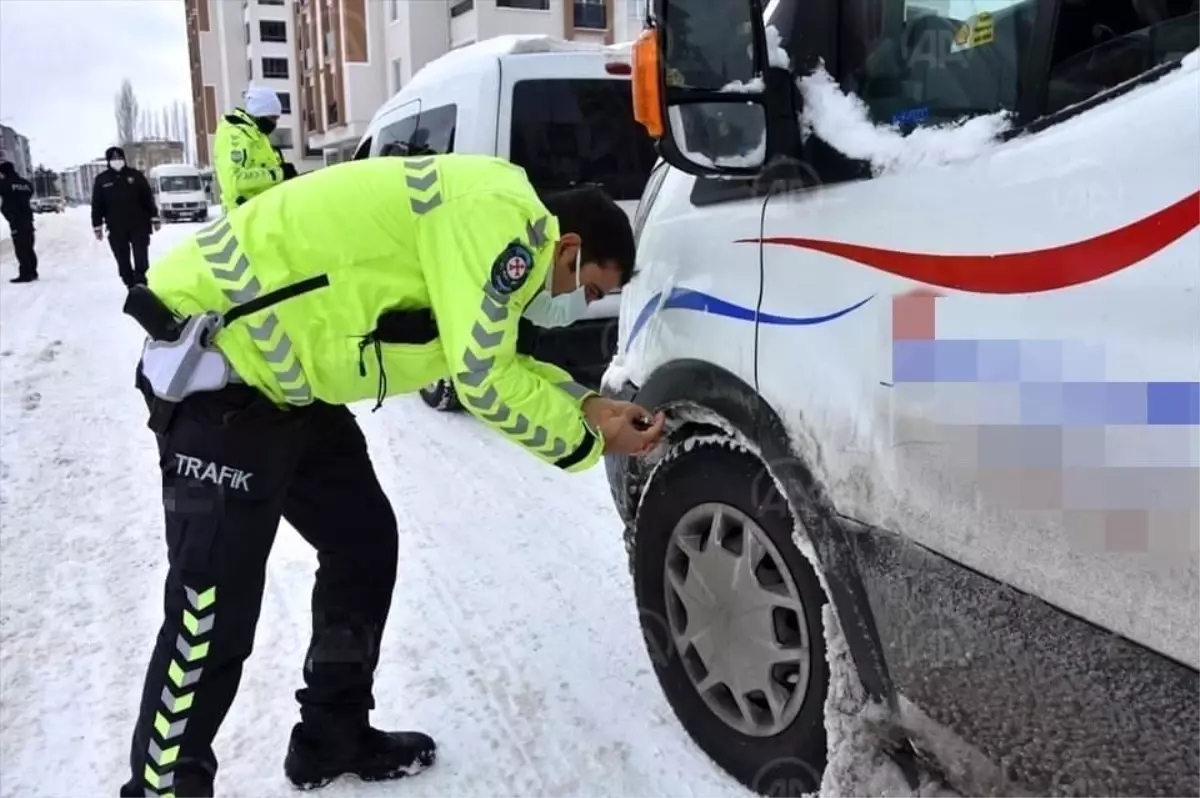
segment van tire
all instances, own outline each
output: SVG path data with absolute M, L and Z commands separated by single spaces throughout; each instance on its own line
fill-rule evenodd
M 420 397 L 429 407 L 442 412 L 455 412 L 463 409 L 458 399 L 456 390 L 451 380 L 441 379 L 419 390 Z
M 654 669 L 666 698 L 684 729 L 718 766 L 759 795 L 792 796 L 818 793 L 826 762 L 824 707 L 828 684 L 822 614 L 826 597 L 813 568 L 792 542 L 794 524 L 785 502 L 763 464 L 754 454 L 734 448 L 730 442 L 719 438 L 689 447 L 677 445 L 650 477 L 634 520 L 632 562 L 639 620 Z M 684 515 L 700 505 L 714 503 L 734 508 L 755 523 L 784 562 L 801 601 L 809 648 L 807 687 L 799 710 L 790 724 L 772 736 L 755 736 L 738 731 L 721 719 L 698 692 L 673 640 L 667 607 L 665 570 L 673 532 Z

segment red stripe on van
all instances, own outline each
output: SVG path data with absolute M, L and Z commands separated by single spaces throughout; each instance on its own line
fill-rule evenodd
M 1129 225 L 1086 240 L 1047 249 L 1016 253 L 973 255 L 930 254 L 894 251 L 846 243 L 806 238 L 780 237 L 738 239 L 737 243 L 759 243 L 792 246 L 838 256 L 898 276 L 934 286 L 984 294 L 1036 293 L 1084 284 L 1123 270 L 1155 254 L 1200 225 L 1200 191 Z

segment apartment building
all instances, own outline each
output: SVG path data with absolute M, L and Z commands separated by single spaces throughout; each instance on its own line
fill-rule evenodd
M 314 151 L 323 151 L 326 164 L 349 159 L 376 110 L 425 64 L 452 49 L 497 36 L 513 34 L 531 34 L 607 44 L 633 39 L 640 30 L 646 0 L 294 0 L 297 35 L 296 61 L 300 66 L 299 90 L 300 114 L 307 142 Z
M 90 203 L 93 187 L 97 176 L 108 168 L 105 159 L 97 159 L 87 163 L 78 165 L 67 169 L 61 173 L 60 178 L 61 186 L 64 197 L 69 201 L 75 203 Z
M 298 89 L 297 36 L 292 0 L 240 0 L 243 11 L 243 38 L 246 50 L 246 72 L 248 83 L 263 85 L 276 91 L 281 103 L 282 113 L 276 129 L 271 135 L 272 142 L 282 151 L 285 158 L 294 164 L 299 172 L 305 172 L 322 165 L 321 151 L 310 149 L 301 129 L 294 101 Z
M 213 139 L 221 116 L 241 104 L 246 88 L 253 81 L 277 90 L 284 113 L 272 139 L 299 172 L 304 172 L 321 165 L 320 152 L 306 148 L 296 109 L 297 78 L 295 17 L 291 0 L 185 0 L 188 45 L 195 121 L 197 166 L 211 167 Z
M 17 173 L 27 178 L 32 175 L 33 165 L 30 155 L 29 142 L 28 138 L 7 125 L 0 125 L 0 155 L 12 162 Z

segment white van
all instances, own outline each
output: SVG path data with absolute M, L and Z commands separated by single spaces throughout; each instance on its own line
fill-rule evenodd
M 1200 795 L 1200 120 L 1198 6 L 1191 0 L 770 0 L 655 0 L 654 25 L 633 48 L 635 107 L 663 153 L 636 211 L 638 273 L 622 293 L 618 354 L 604 378 L 607 392 L 668 413 L 668 440 L 654 459 L 606 458 L 615 504 L 625 524 L 638 609 L 661 688 L 689 733 L 712 758 L 750 788 L 770 796 L 816 793 L 826 769 L 827 749 L 876 741 L 912 776 L 923 761 L 962 795 Z M 821 793 L 863 795 L 882 786 L 842 782 L 844 770 Z
M 599 185 L 632 216 L 657 155 L 651 138 L 633 118 L 628 45 L 608 47 L 538 36 L 501 36 L 457 49 L 424 66 L 398 93 L 377 111 L 356 151 L 355 158 L 434 152 L 474 153 L 501 156 L 524 168 L 536 190 L 551 192 L 589 184 Z M 568 370 L 579 383 L 596 387 L 614 352 L 619 295 L 612 295 L 590 304 L 586 319 L 561 329 L 541 329 L 523 320 L 519 350 Z M 452 383 L 443 379 L 420 393 L 430 406 L 443 410 L 459 409 Z
M 177 221 L 183 219 L 198 222 L 207 221 L 209 203 L 204 187 L 200 171 L 192 165 L 177 163 L 156 166 L 151 169 L 148 178 L 159 208 L 160 217 L 168 221 Z

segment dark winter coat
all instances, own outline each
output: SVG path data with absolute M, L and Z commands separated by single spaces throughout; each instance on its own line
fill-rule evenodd
M 13 231 L 33 229 L 34 215 L 31 206 L 34 190 L 30 182 L 13 171 L 5 170 L 0 176 L 0 212 Z
M 158 221 L 158 210 L 149 183 L 141 171 L 126 166 L 118 172 L 109 168 L 100 173 L 95 180 L 92 197 L 92 227 L 98 229 L 105 223 L 110 231 L 129 232 L 148 232 L 152 222 Z

